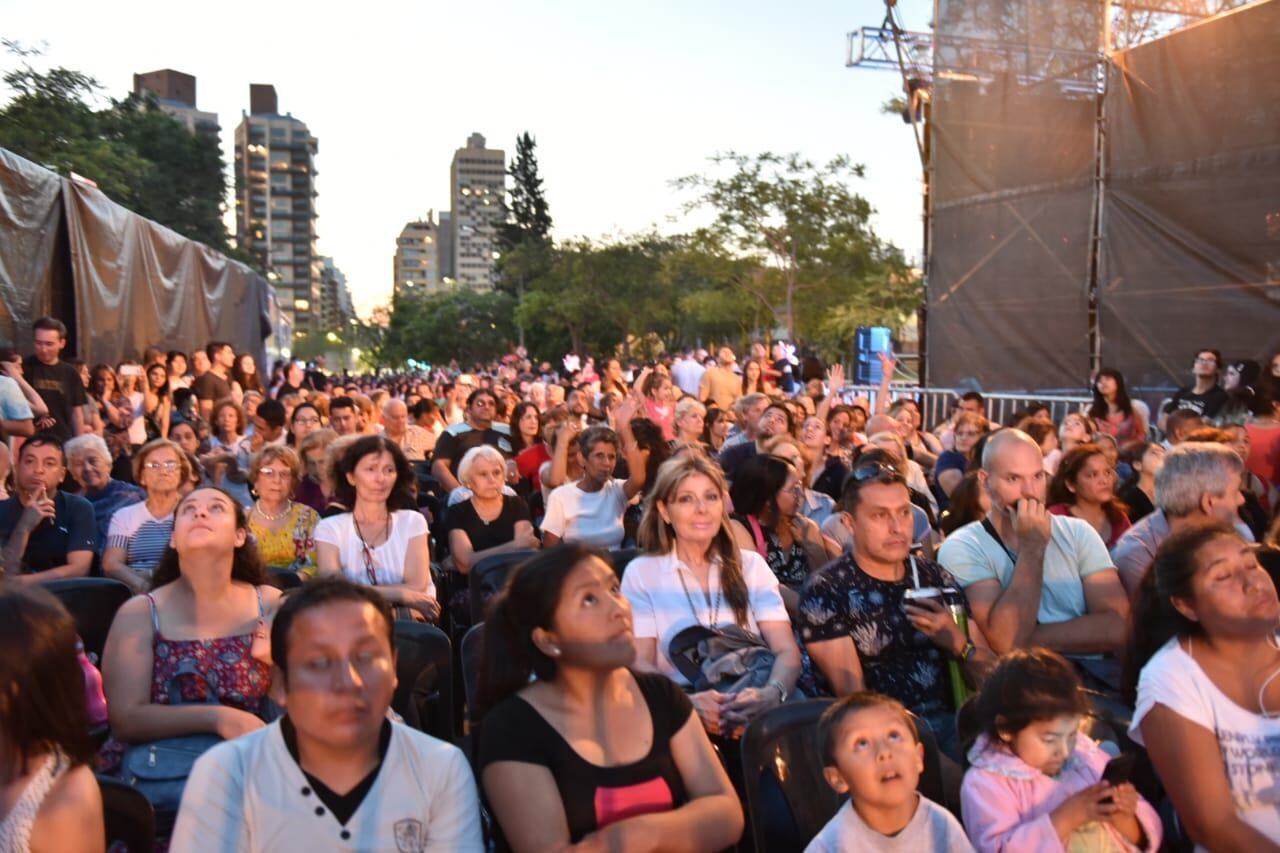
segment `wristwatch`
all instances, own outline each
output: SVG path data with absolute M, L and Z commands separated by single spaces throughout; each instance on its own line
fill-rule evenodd
M 780 704 L 785 702 L 789 694 L 788 693 L 781 682 L 775 679 L 771 679 L 766 686 L 776 688 L 780 697 Z
M 962 650 L 957 656 L 960 661 L 967 662 L 975 655 L 977 650 L 976 647 L 971 640 L 967 640 Z

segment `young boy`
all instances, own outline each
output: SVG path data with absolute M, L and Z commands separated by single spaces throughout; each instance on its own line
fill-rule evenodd
M 833 853 L 865 850 L 926 852 L 941 851 L 972 853 L 973 849 L 959 822 L 941 806 L 917 794 L 916 788 L 924 765 L 923 750 L 915 725 L 902 704 L 887 696 L 868 692 L 856 692 L 838 701 L 823 714 L 818 731 L 823 743 L 824 776 L 833 789 L 851 797 L 806 848 L 806 853 Z

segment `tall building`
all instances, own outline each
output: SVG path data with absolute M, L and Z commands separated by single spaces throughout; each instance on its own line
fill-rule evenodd
M 419 291 L 434 292 L 440 289 L 439 247 L 440 235 L 432 212 L 428 212 L 427 218 L 406 223 L 397 239 L 394 260 L 393 298 L 397 298 L 403 294 Z
M 242 114 L 242 120 L 235 133 L 235 184 L 238 246 L 256 254 L 276 288 L 282 312 L 291 319 L 296 335 L 322 333 L 321 282 L 323 268 L 316 250 L 315 176 L 314 159 L 319 145 L 304 123 L 288 114 L 279 114 L 276 93 L 272 85 L 250 85 L 251 111 Z
M 350 320 L 356 317 L 345 274 L 337 267 L 331 257 L 323 257 L 319 259 L 320 273 L 320 319 L 321 329 L 325 332 L 345 332 Z
M 154 95 L 161 110 L 186 126 L 191 133 L 209 136 L 215 143 L 219 141 L 220 129 L 216 113 L 198 110 L 196 106 L 196 80 L 195 76 L 169 69 L 165 69 L 133 75 L 133 91 L 136 96 Z
M 452 211 L 441 211 L 439 217 L 437 246 L 438 250 L 438 268 L 442 285 L 453 285 L 456 281 L 456 273 L 454 261 L 454 241 L 455 235 Z
M 468 139 L 466 147 L 456 151 L 451 166 L 451 185 L 454 278 L 460 285 L 476 289 L 487 289 L 493 287 L 496 246 L 496 227 L 503 214 L 503 202 L 505 195 L 505 153 L 501 150 L 485 148 L 485 136 L 474 132 Z

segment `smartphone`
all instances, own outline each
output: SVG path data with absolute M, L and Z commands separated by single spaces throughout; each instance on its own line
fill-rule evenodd
M 1136 761 L 1136 755 L 1132 753 L 1123 753 L 1109 761 L 1104 769 L 1102 780 L 1114 785 L 1127 784 L 1131 779 Z M 1113 797 L 1107 797 L 1099 802 L 1108 803 L 1113 802 Z
M 132 364 L 125 364 L 120 366 L 119 374 L 122 376 L 142 376 L 143 372 L 140 365 Z

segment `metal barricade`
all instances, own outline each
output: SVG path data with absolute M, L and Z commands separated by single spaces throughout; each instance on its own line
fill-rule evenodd
M 1082 394 L 1035 394 L 1004 392 L 983 392 L 987 417 L 993 424 L 1002 425 L 1016 412 L 1033 404 L 1042 404 L 1049 407 L 1051 416 L 1055 423 L 1061 423 L 1067 414 L 1087 407 L 1093 398 Z M 905 397 L 916 400 L 921 406 L 925 427 L 931 430 L 948 419 L 954 404 L 965 391 L 948 388 L 929 388 L 891 383 L 888 390 L 890 401 Z M 841 392 L 842 398 L 864 397 L 869 400 L 872 414 L 876 409 L 879 387 L 868 385 L 845 385 Z

